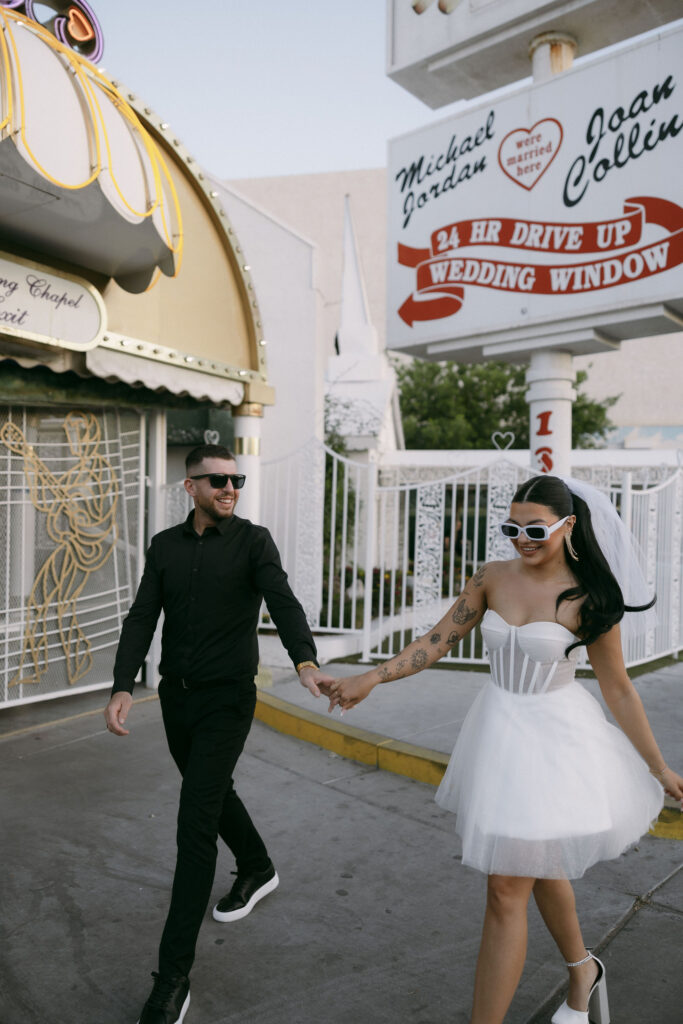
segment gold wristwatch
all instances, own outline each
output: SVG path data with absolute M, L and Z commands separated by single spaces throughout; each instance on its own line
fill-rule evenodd
M 308 660 L 297 664 L 296 667 L 297 674 L 299 674 L 302 669 L 306 667 L 310 667 L 316 669 L 320 668 L 315 662 Z

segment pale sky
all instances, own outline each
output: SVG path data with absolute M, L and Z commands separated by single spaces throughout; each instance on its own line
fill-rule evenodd
M 151 105 L 205 168 L 222 179 L 353 169 L 386 166 L 386 139 L 443 117 L 451 108 L 432 111 L 385 76 L 386 0 L 139 0 L 89 0 L 104 31 L 104 55 L 101 64 L 108 75 Z

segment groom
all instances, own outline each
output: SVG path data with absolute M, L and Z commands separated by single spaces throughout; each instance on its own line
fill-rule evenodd
M 131 706 L 134 681 L 148 651 L 160 612 L 164 611 L 159 694 L 168 747 L 182 775 L 177 834 L 177 859 L 169 911 L 159 947 L 159 969 L 138 1024 L 181 1024 L 190 1002 L 189 980 L 199 929 L 208 903 L 214 877 L 218 834 L 236 856 L 237 877 L 230 891 L 214 906 L 213 919 L 226 923 L 246 916 L 257 902 L 277 887 L 279 879 L 264 843 L 233 786 L 233 773 L 252 723 L 256 699 L 255 677 L 258 665 L 257 627 L 263 598 L 304 687 L 317 697 L 333 680 L 318 669 L 315 645 L 302 608 L 290 588 L 275 545 L 268 531 L 234 514 L 246 476 L 238 472 L 233 454 L 224 446 L 202 445 L 187 455 L 185 487 L 195 506 L 186 521 L 153 537 L 139 589 L 122 629 L 114 667 L 114 686 L 105 713 L 107 728 L 118 737 L 128 735 L 125 723 Z

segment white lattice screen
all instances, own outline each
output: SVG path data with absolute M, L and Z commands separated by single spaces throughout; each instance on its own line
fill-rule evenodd
M 145 456 L 141 448 L 141 417 L 135 412 L 77 409 L 52 410 L 11 407 L 0 411 L 0 706 L 106 685 L 111 681 L 114 652 L 122 622 L 137 586 Z

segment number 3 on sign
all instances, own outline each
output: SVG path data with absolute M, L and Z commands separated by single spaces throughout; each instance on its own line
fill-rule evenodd
M 552 471 L 553 465 L 553 452 L 551 448 L 547 447 L 539 447 L 534 453 L 536 457 L 539 470 L 544 473 L 548 473 Z

